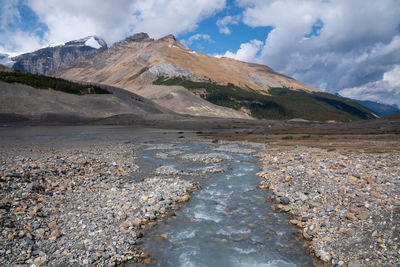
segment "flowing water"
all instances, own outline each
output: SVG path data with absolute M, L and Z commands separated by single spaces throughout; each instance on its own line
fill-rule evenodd
M 202 189 L 192 195 L 192 199 L 181 208 L 174 217 L 169 217 L 146 234 L 143 243 L 143 249 L 156 259 L 154 266 L 297 266 L 312 266 L 312 259 L 305 251 L 304 242 L 295 241 L 297 230 L 294 226 L 289 225 L 287 215 L 275 213 L 265 199 L 270 196 L 268 192 L 257 187 L 260 181 L 256 174 L 259 170 L 257 160 L 253 155 L 227 152 L 218 152 L 232 157 L 231 161 L 224 161 L 218 164 L 229 172 L 209 174 L 206 178 L 198 179 Z M 214 164 L 194 164 L 178 158 L 177 153 L 211 153 L 216 151 L 209 151 L 215 144 L 187 143 L 183 146 L 176 146 L 172 157 L 161 159 L 155 157 L 158 152 L 168 153 L 168 149 L 152 149 L 144 151 L 141 155 L 142 160 L 150 162 L 156 165 L 170 165 L 179 170 L 191 171 L 209 168 Z

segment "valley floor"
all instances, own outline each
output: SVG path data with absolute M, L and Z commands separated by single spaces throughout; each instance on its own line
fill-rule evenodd
M 168 168 L 154 170 L 154 166 L 146 166 L 138 159 L 138 151 L 155 143 L 170 143 L 174 140 L 184 139 L 199 140 L 200 134 L 216 143 L 221 139 L 229 139 L 239 143 L 250 141 L 265 143 L 266 147 L 259 155 L 262 168 L 260 186 L 273 192 L 273 197 L 266 200 L 274 202 L 276 210 L 290 213 L 290 223 L 300 228 L 300 236 L 308 241 L 309 251 L 330 265 L 355 266 L 396 266 L 400 260 L 399 239 L 400 215 L 400 141 L 397 134 L 343 135 L 304 134 L 290 133 L 272 135 L 249 133 L 242 131 L 209 134 L 110 126 L 80 126 L 76 127 L 25 127 L 0 129 L 0 264 L 71 265 L 93 264 L 104 265 L 113 265 L 129 260 L 151 262 L 148 254 L 140 250 L 143 232 L 157 223 L 155 219 L 173 215 L 180 205 L 190 199 L 190 193 L 198 188 L 196 178 L 204 173 L 185 174 L 190 178 L 182 179 L 176 170 Z M 210 156 L 201 160 L 215 160 Z

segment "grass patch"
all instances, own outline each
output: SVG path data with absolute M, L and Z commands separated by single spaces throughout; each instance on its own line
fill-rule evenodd
M 330 148 L 326 151 L 328 152 L 332 152 L 337 150 L 334 148 Z
M 341 121 L 348 121 L 373 118 L 372 111 L 364 107 L 360 104 L 354 101 L 327 93 L 318 92 L 312 93 L 299 90 L 291 90 L 287 88 L 273 88 L 269 90 L 269 96 L 262 92 L 248 87 L 244 89 L 228 82 L 225 86 L 211 81 L 207 82 L 195 82 L 182 77 L 166 77 L 160 76 L 152 84 L 161 85 L 175 85 L 182 86 L 191 91 L 197 92 L 204 99 L 214 104 L 238 110 L 243 108 L 250 111 L 251 116 L 261 119 L 283 119 L 300 118 L 317 121 L 326 121 L 330 120 Z
M 361 135 L 377 135 L 381 133 L 376 132 L 363 132 L 365 133 L 361 133 Z
M 0 81 L 11 83 L 17 83 L 27 85 L 33 87 L 37 89 L 50 89 L 67 93 L 79 95 L 92 94 L 111 94 L 108 91 L 98 86 L 92 85 L 86 85 L 72 82 L 62 79 L 43 75 L 33 74 L 16 70 L 11 72 L 0 72 Z
M 282 137 L 282 140 L 292 140 L 293 138 L 293 136 L 286 136 Z

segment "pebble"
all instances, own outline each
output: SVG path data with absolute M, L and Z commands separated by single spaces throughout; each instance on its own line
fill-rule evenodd
M 280 201 L 275 207 L 292 215 L 290 223 L 302 229 L 301 233 L 305 239 L 309 240 L 309 251 L 328 264 L 348 266 L 396 266 L 399 262 L 398 230 L 400 226 L 400 186 L 398 182 L 400 175 L 400 152 L 392 152 L 383 154 L 373 153 L 335 152 L 317 148 L 300 147 L 290 150 L 284 147 L 272 146 L 266 148 L 259 155 L 263 170 L 258 175 L 263 179 L 259 187 L 271 190 Z
M 290 203 L 290 199 L 287 197 L 284 197 L 280 198 L 280 200 L 283 205 L 288 205 Z
M 195 162 L 202 162 L 208 164 L 215 163 L 219 163 L 223 161 L 231 161 L 232 159 L 232 157 L 226 154 L 222 153 L 209 153 L 195 154 L 187 153 L 189 154 L 184 154 L 179 157 L 183 160 L 187 160 Z
M 22 265 L 43 266 L 49 264 L 53 266 L 76 266 L 89 265 L 112 266 L 123 263 L 129 259 L 140 259 L 141 252 L 136 243 L 143 235 L 142 230 L 149 224 L 153 224 L 159 218 L 173 214 L 173 208 L 179 209 L 178 203 L 188 201 L 195 188 L 195 183 L 180 178 L 175 170 L 168 168 L 154 176 L 136 179 L 138 169 L 136 153 L 137 149 L 134 144 L 109 141 L 93 143 L 89 142 L 76 144 L 64 143 L 41 145 L 19 146 L 15 144 L 0 148 L 0 226 L 0 266 Z

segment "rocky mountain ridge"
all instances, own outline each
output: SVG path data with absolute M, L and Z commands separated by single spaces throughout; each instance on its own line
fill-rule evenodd
M 228 58 L 218 58 L 194 51 L 179 43 L 173 35 L 168 35 L 159 39 L 152 39 L 145 33 L 137 33 L 120 42 L 115 43 L 109 48 L 97 54 L 92 58 L 82 58 L 71 65 L 59 70 L 56 74 L 65 78 L 99 82 L 126 88 L 132 88 L 138 85 L 149 84 L 160 76 L 176 77 L 174 76 L 184 77 L 196 81 L 211 81 L 221 84 L 231 83 L 244 88 L 250 88 L 267 92 L 271 87 L 283 87 L 311 91 L 320 91 L 294 79 L 278 73 L 266 66 L 238 61 Z
M 96 54 L 107 49 L 107 45 L 105 41 L 99 37 L 95 36 L 89 36 L 84 38 L 67 42 L 62 44 L 50 45 L 32 52 L 22 54 L 12 58 L 14 62 L 12 67 L 16 69 L 32 73 L 43 74 L 53 74 L 61 68 L 73 64 L 77 59 L 90 58 Z

